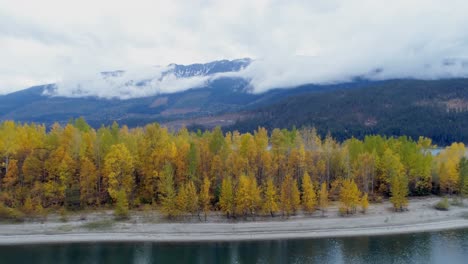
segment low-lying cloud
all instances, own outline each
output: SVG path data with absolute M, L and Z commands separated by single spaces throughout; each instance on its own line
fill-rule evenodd
M 348 81 L 357 76 L 373 79 L 400 78 L 432 79 L 458 77 L 468 77 L 468 15 L 468 2 L 461 0 L 397 0 L 393 1 L 373 0 L 324 0 L 312 1 L 302 0 L 280 1 L 272 0 L 252 1 L 248 0 L 230 1 L 134 1 L 130 2 L 85 0 L 75 4 L 57 0 L 33 1 L 14 1 L 0 0 L 0 93 L 6 93 L 45 83 L 57 82 L 54 94 L 64 96 L 96 96 L 104 98 L 129 98 L 175 92 L 203 86 L 208 82 L 221 76 L 243 77 L 250 81 L 254 92 L 261 92 L 274 88 L 286 88 L 308 83 L 328 83 Z M 174 63 L 189 64 L 226 58 L 231 59 L 249 57 L 255 60 L 240 72 L 184 78 L 161 74 L 170 66 L 152 66 Z M 114 78 L 102 78 L 100 72 L 113 69 L 123 69 L 126 73 Z M 149 80 L 144 85 L 136 83 L 142 80 Z
M 187 78 L 178 78 L 171 71 L 175 66 L 159 67 L 152 67 L 137 68 L 129 70 L 100 73 L 86 76 L 74 76 L 64 80 L 60 81 L 50 88 L 44 91 L 44 95 L 51 96 L 74 97 L 95 97 L 109 99 L 129 99 L 176 92 L 183 91 L 192 88 L 205 86 L 212 76 L 195 76 Z

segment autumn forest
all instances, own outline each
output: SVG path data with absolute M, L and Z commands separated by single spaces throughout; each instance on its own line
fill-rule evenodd
M 49 128 L 39 124 L 23 124 L 7 121 L 0 124 L 0 218 L 15 218 L 32 217 L 62 210 L 74 210 L 112 208 L 118 217 L 126 217 L 130 210 L 146 207 L 154 208 L 171 218 L 181 215 L 199 215 L 201 220 L 210 211 L 220 211 L 228 217 L 246 218 L 261 215 L 292 215 L 297 212 L 312 213 L 318 209 L 324 215 L 330 201 L 339 201 L 341 214 L 365 212 L 370 203 L 390 199 L 396 211 L 405 210 L 409 196 L 440 195 L 468 195 L 468 163 L 464 143 L 455 143 L 442 149 L 437 156 L 430 151 L 436 148 L 427 137 L 416 140 L 407 137 L 389 138 L 376 135 L 365 136 L 364 140 L 353 139 L 338 143 L 331 135 L 321 138 L 313 128 L 268 131 L 260 127 L 253 133 L 223 132 L 219 127 L 209 131 L 188 132 L 185 128 L 173 133 L 156 123 L 132 129 L 115 123 L 111 126 L 93 129 L 81 117 L 64 126 L 56 124 Z

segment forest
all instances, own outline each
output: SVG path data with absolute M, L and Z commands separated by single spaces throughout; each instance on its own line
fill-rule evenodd
M 281 128 L 287 128 L 291 129 L 295 126 L 315 126 L 319 134 L 324 136 L 330 131 L 334 138 L 341 141 L 354 137 L 362 140 L 367 135 L 374 134 L 390 136 L 408 136 L 415 140 L 421 136 L 430 137 L 435 144 L 446 146 L 454 142 L 463 142 L 468 145 L 468 88 L 466 79 L 458 79 L 427 81 L 402 79 L 364 84 L 359 87 L 312 92 L 299 95 L 286 97 L 281 101 L 253 109 L 246 118 L 239 119 L 229 130 L 238 130 L 242 132 L 253 132 L 259 125 L 268 129 Z
M 388 197 L 396 210 L 404 210 L 408 202 L 407 196 L 440 195 L 468 195 L 468 163 L 465 144 L 454 142 L 434 156 L 431 151 L 436 147 L 429 138 L 421 137 L 416 141 L 408 137 L 365 136 L 363 140 L 352 138 L 339 143 L 329 134 L 322 139 L 314 128 L 266 130 L 260 127 L 253 133 L 224 132 L 218 127 L 213 130 L 190 132 L 186 129 L 172 132 L 156 123 L 130 129 L 116 123 L 96 129 L 89 126 L 83 118 L 78 118 L 63 126 L 56 124 L 49 128 L 41 124 L 6 121 L 0 124 L 0 218 L 22 219 L 64 210 L 91 210 L 103 208 L 115 210 L 116 216 L 126 218 L 131 210 L 147 207 L 158 210 L 170 218 L 185 215 L 205 216 L 211 211 L 220 211 L 228 217 L 254 217 L 258 215 L 289 216 L 298 212 L 311 213 L 319 209 L 325 215 L 329 201 L 339 201 L 341 214 L 353 214 L 359 210 L 365 212 L 370 202 L 380 202 Z

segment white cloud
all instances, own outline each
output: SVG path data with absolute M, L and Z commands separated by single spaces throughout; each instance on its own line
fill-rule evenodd
M 207 83 L 212 76 L 195 76 L 187 78 L 177 78 L 173 73 L 169 72 L 175 67 L 171 66 L 163 67 L 158 65 L 153 67 L 141 67 L 119 71 L 112 72 L 104 76 L 100 73 L 88 75 L 79 74 L 74 76 L 67 76 L 67 79 L 58 81 L 56 85 L 45 91 L 44 95 L 54 96 L 77 97 L 86 97 L 90 96 L 109 99 L 115 98 L 126 99 L 150 96 L 161 93 L 171 93 L 185 90 L 193 88 L 201 87 Z
M 230 59 L 248 57 L 256 59 L 253 64 L 239 74 L 252 80 L 256 93 L 275 87 L 289 87 L 306 83 L 336 82 L 372 72 L 376 69 L 385 69 L 372 78 L 412 77 L 419 78 L 467 77 L 468 69 L 462 62 L 468 60 L 468 19 L 468 2 L 461 0 L 320 0 L 316 1 L 300 0 L 283 1 L 273 0 L 210 1 L 206 0 L 184 1 L 128 1 L 92 0 L 74 1 L 46 0 L 42 1 L 0 0 L 0 93 L 11 92 L 31 85 L 61 81 L 59 94 L 72 95 L 79 78 L 87 94 L 105 97 L 124 97 L 143 96 L 160 91 L 172 92 L 203 84 L 208 78 L 193 78 L 186 80 L 166 79 L 143 87 L 121 86 L 122 77 L 113 87 L 95 75 L 102 71 L 120 69 L 129 70 L 125 77 L 131 79 L 141 70 L 142 77 L 157 75 L 156 65 L 203 62 L 226 58 Z M 458 59 L 456 63 L 445 65 L 449 59 Z M 149 73 L 141 69 L 150 69 Z

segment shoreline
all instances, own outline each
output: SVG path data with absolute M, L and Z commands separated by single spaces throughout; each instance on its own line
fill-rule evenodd
M 43 244 L 76 243 L 114 243 L 137 242 L 171 243 L 222 242 L 251 241 L 280 240 L 308 239 L 355 237 L 393 235 L 443 231 L 451 230 L 468 229 L 468 221 L 464 220 L 453 220 L 434 223 L 429 223 L 399 226 L 388 226 L 364 228 L 321 230 L 313 230 L 301 232 L 294 232 L 282 233 L 274 231 L 268 234 L 262 233 L 239 234 L 239 233 L 232 234 L 224 233 L 204 235 L 200 234 L 145 234 L 128 232 L 119 233 L 115 232 L 109 233 L 98 232 L 90 233 L 43 234 L 33 235 L 24 235 L 0 236 L 0 246 L 28 245 Z
M 91 223 L 93 219 L 84 221 L 74 220 L 67 222 L 55 222 L 49 220 L 43 223 L 0 224 L 0 246 L 15 245 L 102 242 L 155 242 L 160 243 L 250 241 L 290 239 L 302 239 L 391 235 L 461 229 L 468 229 L 468 207 L 453 207 L 448 211 L 438 211 L 432 208 L 432 204 L 440 199 L 436 198 L 425 198 L 410 200 L 409 212 L 395 213 L 388 210 L 388 203 L 374 204 L 370 207 L 368 214 L 362 214 L 346 217 L 337 216 L 335 207 L 330 208 L 327 217 L 307 216 L 300 216 L 285 220 L 278 219 L 229 223 L 231 222 L 187 222 L 183 223 L 155 222 L 140 221 L 136 218 L 123 222 L 114 222 L 111 226 L 100 229 L 92 230 L 83 227 L 87 223 Z M 94 220 L 102 220 L 102 215 L 98 215 Z

